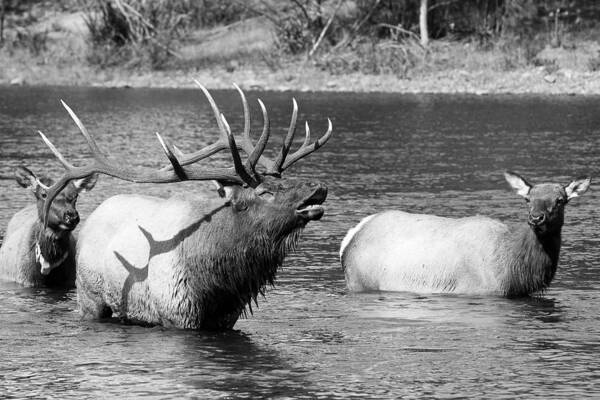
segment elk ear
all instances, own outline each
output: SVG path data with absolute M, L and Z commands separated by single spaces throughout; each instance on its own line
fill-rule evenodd
M 218 194 L 221 198 L 228 198 L 227 193 L 224 186 L 218 181 L 214 180 L 210 181 L 214 184 Z
M 224 186 L 225 196 L 227 203 L 231 205 L 235 211 L 243 211 L 247 209 L 248 205 L 247 200 L 244 195 L 244 187 L 237 185 L 233 185 L 229 186 Z
M 532 187 L 532 185 L 528 183 L 525 179 L 516 173 L 507 170 L 504 174 L 505 178 L 511 187 L 515 190 L 517 194 L 523 197 L 527 197 L 529 192 Z
M 234 203 L 238 200 L 243 189 L 241 186 L 236 185 L 232 185 L 230 186 L 222 186 L 222 190 L 224 194 L 223 196 L 226 200 Z
M 273 202 L 275 197 L 272 192 L 261 184 L 254 189 L 256 195 L 260 196 L 260 198 L 264 200 L 269 202 Z
M 96 184 L 98 179 L 98 174 L 93 174 L 84 178 L 73 181 L 73 183 L 76 188 L 78 192 L 86 192 L 92 190 Z
M 228 186 L 230 185 L 226 186 L 219 182 L 220 181 L 212 180 L 213 184 L 214 184 L 218 194 L 220 197 L 226 199 L 226 201 L 232 201 L 232 200 L 237 194 L 237 190 L 235 189 L 239 187 L 234 185 Z
M 20 186 L 25 188 L 29 188 L 34 191 L 39 183 L 37 176 L 33 172 L 27 168 L 23 166 L 16 167 L 14 172 L 15 178 L 17 182 Z
M 580 178 L 573 181 L 565 187 L 565 191 L 567 195 L 567 199 L 569 200 L 575 197 L 577 197 L 585 193 L 588 189 L 591 183 L 591 178 L 587 177 L 583 177 L 585 178 Z

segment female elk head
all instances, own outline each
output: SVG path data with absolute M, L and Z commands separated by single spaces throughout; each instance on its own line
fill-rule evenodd
M 580 178 L 564 186 L 557 184 L 542 184 L 532 185 L 519 175 L 512 172 L 505 172 L 505 178 L 511 186 L 520 196 L 524 197 L 528 205 L 529 212 L 528 217 L 528 223 L 535 232 L 540 234 L 555 233 L 561 229 L 564 221 L 564 208 L 568 201 L 575 197 L 579 196 L 586 192 L 589 187 L 591 180 L 589 177 Z
M 76 204 L 79 193 L 83 191 L 90 191 L 94 186 L 98 176 L 94 174 L 88 177 L 70 182 L 61 193 L 57 195 L 50 208 L 47 215 L 48 227 L 56 232 L 66 232 L 74 230 L 80 221 L 79 215 L 76 209 Z M 18 184 L 23 187 L 31 189 L 37 201 L 38 215 L 41 221 L 43 221 L 43 208 L 49 187 L 53 182 L 49 179 L 44 177 L 38 178 L 34 173 L 24 166 L 20 166 L 15 169 L 15 178 Z

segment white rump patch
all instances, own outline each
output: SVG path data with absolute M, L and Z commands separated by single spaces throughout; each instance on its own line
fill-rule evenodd
M 365 224 L 374 217 L 375 217 L 375 215 L 371 215 L 364 218 L 354 227 L 350 229 L 342 241 L 339 255 L 341 260 L 342 255 L 344 251 L 344 250 L 351 241 L 355 234 L 359 232 L 363 226 Z

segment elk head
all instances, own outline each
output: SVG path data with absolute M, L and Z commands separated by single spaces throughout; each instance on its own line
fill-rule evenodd
M 533 230 L 539 234 L 554 233 L 559 232 L 564 222 L 564 210 L 565 206 L 572 198 L 580 196 L 587 191 L 591 182 L 590 177 L 585 177 L 574 180 L 566 186 L 555 184 L 542 184 L 532 185 L 519 175 L 513 172 L 505 172 L 505 178 L 518 195 L 522 196 L 528 204 L 528 223 Z
M 76 209 L 76 204 L 79 193 L 91 190 L 94 186 L 98 176 L 94 174 L 85 178 L 74 180 L 68 183 L 63 191 L 57 195 L 46 213 L 47 226 L 57 233 L 73 231 L 81 220 Z M 46 177 L 39 178 L 30 170 L 23 166 L 18 166 L 14 172 L 16 181 L 19 185 L 32 191 L 36 199 L 40 222 L 44 220 L 44 204 L 52 181 Z
M 270 221 L 276 221 L 271 229 L 281 229 L 285 235 L 312 220 L 318 220 L 323 214 L 322 204 L 327 194 L 326 186 L 318 183 L 281 180 L 281 174 L 294 163 L 316 150 L 328 141 L 332 133 L 332 125 L 329 119 L 327 132 L 315 142 L 311 142 L 309 125 L 305 125 L 305 140 L 299 149 L 289 155 L 296 128 L 298 107 L 294 99 L 292 117 L 286 137 L 276 159 L 271 160 L 262 155 L 270 135 L 270 124 L 268 114 L 262 100 L 258 100 L 263 116 L 263 128 L 261 136 L 254 146 L 250 137 L 250 120 L 249 107 L 243 91 L 235 84 L 242 101 L 244 113 L 244 129 L 238 145 L 227 121 L 205 87 L 195 81 L 209 101 L 220 131 L 220 138 L 214 143 L 193 153 L 185 155 L 157 133 L 157 138 L 171 164 L 159 170 L 133 170 L 111 161 L 102 154 L 95 141 L 72 110 L 63 102 L 64 106 L 83 134 L 93 154 L 93 161 L 88 165 L 77 168 L 68 162 L 41 131 L 39 132 L 45 142 L 65 168 L 66 172 L 48 191 L 44 206 L 46 221 L 53 200 L 71 181 L 100 173 L 137 183 L 164 183 L 191 180 L 211 180 L 217 182 L 218 192 L 231 206 L 231 211 L 237 215 L 252 215 L 252 220 L 260 220 L 268 215 Z M 215 169 L 203 168 L 193 164 L 227 148 L 231 154 L 234 166 L 230 168 Z M 239 152 L 240 148 L 248 156 L 243 162 Z

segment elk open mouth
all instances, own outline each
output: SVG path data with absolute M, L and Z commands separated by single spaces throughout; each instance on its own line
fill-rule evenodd
M 324 208 L 320 205 L 325 201 L 327 194 L 327 189 L 324 187 L 319 187 L 309 198 L 304 201 L 298 206 L 296 210 L 296 214 L 308 220 L 318 220 L 322 217 L 324 213 Z

